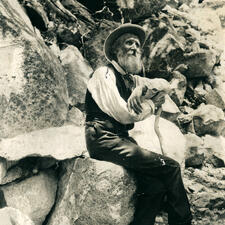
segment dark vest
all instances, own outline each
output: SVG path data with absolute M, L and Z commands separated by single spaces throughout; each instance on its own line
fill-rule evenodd
M 134 126 L 134 124 L 127 124 L 125 125 L 120 123 L 111 117 L 107 114 L 102 111 L 98 106 L 92 97 L 91 93 L 87 90 L 85 100 L 86 120 L 86 121 L 101 120 L 101 121 L 108 120 L 114 126 L 115 126 L 117 130 L 125 131 L 128 130 L 132 129 Z M 132 90 L 132 86 L 127 84 L 122 76 L 112 65 L 108 65 L 109 68 L 113 70 L 116 78 L 116 85 L 118 89 L 120 96 L 127 102 L 128 99 L 131 94 Z

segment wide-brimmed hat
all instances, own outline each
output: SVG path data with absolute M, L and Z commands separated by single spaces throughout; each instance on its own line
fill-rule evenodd
M 145 37 L 146 35 L 144 30 L 141 26 L 134 24 L 126 23 L 128 24 L 123 24 L 121 25 L 110 33 L 106 39 L 104 45 L 104 50 L 105 56 L 108 61 L 111 61 L 113 56 L 112 57 L 111 50 L 113 44 L 120 36 L 126 33 L 130 33 L 136 35 L 139 39 L 142 47 L 145 41 Z

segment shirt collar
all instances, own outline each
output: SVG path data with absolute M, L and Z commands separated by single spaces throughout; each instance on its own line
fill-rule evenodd
M 115 68 L 120 74 L 125 75 L 127 74 L 123 68 L 114 60 L 111 61 L 112 64 Z

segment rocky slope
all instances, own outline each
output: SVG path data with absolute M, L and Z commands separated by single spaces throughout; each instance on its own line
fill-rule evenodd
M 167 103 L 163 108 L 160 128 L 165 138 L 168 153 L 182 164 L 185 185 L 190 199 L 194 218 L 193 225 L 221 225 L 225 223 L 225 120 L 224 116 L 225 104 L 225 53 L 224 48 L 225 26 L 225 0 L 197 0 L 140 0 L 130 0 L 99 1 L 93 6 L 90 1 L 80 0 L 1 0 L 0 6 L 0 139 L 0 224 L 71 225 L 127 225 L 132 218 L 135 200 L 135 178 L 121 167 L 113 164 L 90 159 L 86 151 L 84 136 L 84 99 L 87 81 L 93 70 L 106 62 L 102 50 L 104 40 L 108 33 L 121 23 L 126 22 L 138 23 L 145 29 L 148 35 L 144 48 L 143 58 L 147 77 L 152 78 L 160 77 L 168 80 L 173 88 Z M 156 151 L 160 149 L 158 139 L 153 130 L 149 130 L 149 124 L 154 122 L 154 116 L 148 120 L 137 125 L 132 133 L 143 147 L 155 146 Z M 166 215 L 163 211 L 157 218 L 157 225 L 167 224 Z M 148 131 L 147 135 L 143 135 L 143 131 Z

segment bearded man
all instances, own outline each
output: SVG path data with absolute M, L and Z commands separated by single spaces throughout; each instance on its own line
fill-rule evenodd
M 92 158 L 111 162 L 120 165 L 134 173 L 137 179 L 137 203 L 133 221 L 132 220 L 131 225 L 153 225 L 157 214 L 166 195 L 166 208 L 168 212 L 168 221 L 170 225 L 190 225 L 192 217 L 188 200 L 182 180 L 179 163 L 172 159 L 163 155 L 152 152 L 151 149 L 146 150 L 140 147 L 134 139 L 130 137 L 128 131 L 133 128 L 135 122 L 143 120 L 150 115 L 154 114 L 156 108 L 159 108 L 164 102 L 165 91 L 163 90 L 168 88 L 163 79 L 158 79 L 157 82 L 161 82 L 162 90 L 154 93 L 153 83 L 153 79 L 144 78 L 141 74 L 143 68 L 141 56 L 141 52 L 145 39 L 145 32 L 141 26 L 130 24 L 123 24 L 112 32 L 106 39 L 104 47 L 104 52 L 109 64 L 99 68 L 93 73 L 88 83 L 88 87 L 86 97 L 86 125 L 85 130 L 87 150 Z M 145 107 L 141 102 L 145 101 Z

